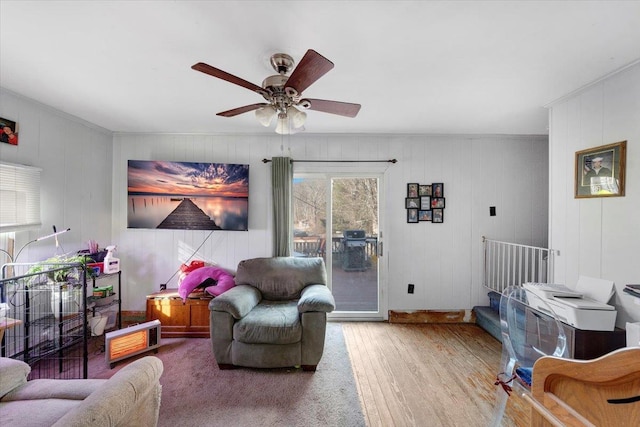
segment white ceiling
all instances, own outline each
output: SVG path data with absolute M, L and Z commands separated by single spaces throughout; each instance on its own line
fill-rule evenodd
M 640 58 L 640 1 L 570 1 L 441 2 L 429 1 L 0 1 L 0 86 L 115 132 L 273 133 L 257 123 L 252 112 L 232 118 L 217 117 L 218 112 L 264 100 L 256 93 L 190 69 L 200 60 L 260 86 L 265 77 L 274 73 L 268 62 L 271 53 L 286 52 L 298 61 L 310 47 L 334 62 L 335 68 L 303 92 L 306 97 L 361 103 L 363 108 L 354 119 L 309 110 L 306 133 L 430 133 L 547 134 L 547 104 Z

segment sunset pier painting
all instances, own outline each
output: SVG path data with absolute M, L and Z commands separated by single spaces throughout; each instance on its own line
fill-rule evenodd
M 177 208 L 160 223 L 157 228 L 164 229 L 184 229 L 207 230 L 220 230 L 221 228 L 206 214 L 194 203 L 189 199 L 184 198 L 180 203 Z
M 233 164 L 129 160 L 128 165 L 128 228 L 180 229 L 189 230 L 248 230 L 248 179 L 249 165 Z

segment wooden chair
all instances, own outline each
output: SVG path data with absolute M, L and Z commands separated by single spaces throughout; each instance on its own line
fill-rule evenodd
M 627 347 L 615 351 L 594 360 L 571 360 L 548 356 L 538 359 L 534 365 L 531 395 L 524 396 L 532 405 L 531 426 L 640 426 L 640 347 Z

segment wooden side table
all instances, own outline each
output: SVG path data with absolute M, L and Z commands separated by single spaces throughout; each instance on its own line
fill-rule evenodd
M 213 297 L 205 293 L 192 293 L 184 304 L 176 289 L 168 289 L 163 291 L 158 292 L 147 295 L 146 312 L 146 321 L 158 319 L 161 323 L 161 338 L 168 338 L 185 337 L 200 338 L 206 338 L 210 337 L 209 330 L 209 303 Z

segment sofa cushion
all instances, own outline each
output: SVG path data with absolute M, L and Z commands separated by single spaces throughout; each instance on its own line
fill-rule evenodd
M 106 383 L 107 379 L 71 379 L 63 381 L 56 379 L 36 379 L 28 382 L 21 387 L 14 390 L 2 399 L 3 402 L 12 401 L 35 400 L 53 399 L 76 400 L 83 400 Z
M 2 425 L 18 427 L 28 427 L 51 426 L 71 410 L 81 405 L 82 400 L 60 399 L 36 399 L 34 400 L 21 400 L 6 402 L 0 400 L 0 417 Z
M 303 288 L 311 284 L 326 284 L 326 271 L 323 259 L 317 258 L 273 257 L 275 258 L 257 258 L 244 260 L 239 263 L 235 280 L 236 285 L 248 285 L 253 286 L 260 290 L 264 299 L 271 300 L 282 300 L 299 299 Z
M 296 301 L 267 301 L 263 300 L 246 316 L 234 324 L 233 329 L 233 336 L 235 340 L 249 344 L 290 344 L 300 342 L 302 335 L 302 328 L 299 317 Z
M 26 383 L 27 382 L 27 378 L 31 370 L 30 366 L 28 364 L 18 360 L 10 359 L 12 358 L 0 357 L 0 398 L 14 389 Z

